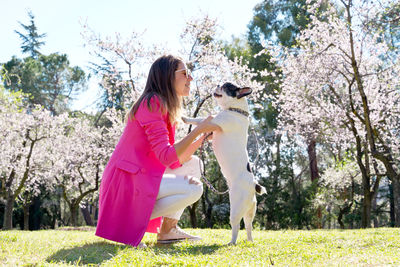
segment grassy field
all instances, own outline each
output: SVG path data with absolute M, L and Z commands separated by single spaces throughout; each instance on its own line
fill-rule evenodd
M 230 239 L 230 230 L 198 229 L 187 229 L 188 232 L 202 236 L 203 240 L 197 243 L 183 242 L 172 245 L 157 245 L 155 234 L 146 234 L 144 240 L 148 247 L 144 249 L 138 249 L 108 241 L 95 237 L 93 229 L 79 230 L 47 230 L 30 232 L 26 231 L 0 231 L 0 264 L 7 266 L 68 266 L 72 265 L 107 266 L 157 266 L 161 265 L 180 266 L 186 265 L 195 266 L 267 266 L 271 265 L 280 266 L 365 266 L 400 265 L 400 229 L 386 228 L 376 228 L 378 229 L 357 230 L 271 231 L 254 231 L 254 243 L 245 241 L 245 232 L 241 230 L 237 246 L 226 246 Z

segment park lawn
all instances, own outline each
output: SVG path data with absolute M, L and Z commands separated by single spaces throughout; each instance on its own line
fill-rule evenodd
M 157 245 L 155 234 L 145 234 L 144 241 L 149 247 L 144 249 L 138 249 L 108 241 L 94 236 L 94 229 L 85 229 L 81 230 L 72 230 L 68 229 L 33 231 L 0 231 L 0 265 L 11 266 L 23 265 L 46 266 L 95 265 L 110 266 L 154 266 L 161 265 L 180 266 L 184 265 L 197 266 L 266 266 L 270 265 L 281 266 L 347 266 L 352 265 L 365 266 L 400 265 L 400 229 L 390 228 L 381 228 L 357 230 L 317 230 L 257 231 L 253 231 L 254 239 L 253 243 L 245 241 L 245 231 L 240 232 L 237 246 L 226 246 L 230 239 L 230 230 L 204 229 L 185 229 L 190 233 L 202 236 L 203 240 L 197 243 L 183 242 L 172 245 Z

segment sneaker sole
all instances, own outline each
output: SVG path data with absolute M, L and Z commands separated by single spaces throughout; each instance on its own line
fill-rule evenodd
M 180 242 L 185 240 L 187 240 L 183 238 L 181 239 L 175 239 L 161 240 L 157 240 L 157 243 L 160 244 L 168 244 Z
M 186 241 L 190 241 L 194 242 L 202 240 L 201 238 L 183 238 L 181 239 L 175 239 L 161 240 L 157 240 L 157 243 L 162 244 L 169 244 L 179 242 Z

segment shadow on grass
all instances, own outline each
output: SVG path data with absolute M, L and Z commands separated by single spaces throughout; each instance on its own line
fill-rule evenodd
M 215 244 L 211 245 L 206 245 L 202 244 L 196 245 L 192 245 L 191 243 L 187 243 L 188 245 L 181 246 L 169 245 L 164 245 L 156 244 L 152 247 L 149 247 L 149 249 L 153 250 L 155 254 L 161 253 L 166 254 L 166 253 L 172 255 L 179 255 L 183 254 L 187 255 L 189 254 L 194 255 L 198 255 L 211 254 L 218 250 L 219 249 L 226 246 L 227 245 L 219 245 Z
M 70 248 L 60 250 L 46 259 L 47 262 L 52 263 L 64 263 L 77 265 L 86 264 L 100 264 L 105 261 L 109 260 L 125 249 L 128 248 L 137 249 L 130 246 L 106 243 L 108 242 L 96 242 L 96 243 Z M 181 254 L 188 255 L 211 254 L 220 248 L 226 245 L 192 245 L 188 243 L 188 245 L 181 246 L 171 245 L 156 245 L 147 247 L 142 251 L 152 251 L 156 254 L 183 255 Z
M 53 254 L 45 260 L 50 263 L 66 263 L 79 265 L 82 264 L 99 264 L 112 258 L 117 255 L 119 251 L 127 247 L 124 245 L 112 244 L 105 242 L 98 242 L 86 245 L 72 248 L 62 249 Z

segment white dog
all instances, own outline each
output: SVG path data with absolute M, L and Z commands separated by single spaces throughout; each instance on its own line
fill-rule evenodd
M 265 188 L 259 185 L 255 180 L 249 164 L 247 149 L 248 130 L 249 124 L 248 104 L 245 96 L 252 94 L 252 89 L 247 87 L 240 88 L 230 83 L 226 83 L 222 86 L 217 88 L 214 93 L 215 98 L 222 111 L 212 119 L 212 123 L 218 124 L 223 131 L 217 131 L 213 133 L 212 146 L 223 175 L 227 181 L 229 190 L 230 206 L 230 221 L 232 228 L 232 238 L 229 244 L 236 244 L 241 219 L 244 218 L 245 227 L 247 232 L 247 239 L 252 242 L 252 222 L 254 218 L 256 210 L 256 193 L 261 194 L 266 193 Z M 203 118 L 182 118 L 187 123 L 196 124 L 203 120 Z

